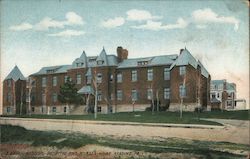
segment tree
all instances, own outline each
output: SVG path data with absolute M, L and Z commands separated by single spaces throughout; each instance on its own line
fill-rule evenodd
M 70 82 L 70 78 L 68 78 L 65 84 L 61 86 L 60 87 L 60 92 L 58 98 L 61 103 L 65 103 L 67 106 L 68 108 L 70 104 L 75 104 L 77 105 L 82 103 L 83 101 L 82 97 L 77 93 L 77 88 L 76 88 L 74 83 L 71 80 Z

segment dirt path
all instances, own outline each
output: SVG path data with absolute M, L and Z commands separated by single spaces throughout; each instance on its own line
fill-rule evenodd
M 8 124 L 21 126 L 33 130 L 43 130 L 47 131 L 50 130 L 80 132 L 87 134 L 91 134 L 103 136 L 108 136 L 132 138 L 142 138 L 146 139 L 159 138 L 165 138 L 174 137 L 187 139 L 209 141 L 220 141 L 236 143 L 245 144 L 249 144 L 249 121 L 232 120 L 212 119 L 226 125 L 222 128 L 215 128 L 211 129 L 201 128 L 193 128 L 171 127 L 143 126 L 137 125 L 119 125 L 105 124 L 101 124 L 96 121 L 90 121 L 68 120 L 46 119 L 33 119 L 7 118 L 0 118 L 0 124 Z

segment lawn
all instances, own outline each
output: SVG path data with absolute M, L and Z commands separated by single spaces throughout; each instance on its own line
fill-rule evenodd
M 104 114 L 98 114 L 98 115 L 97 119 L 94 119 L 94 115 L 93 114 L 83 115 L 34 115 L 28 116 L 30 115 L 16 116 L 8 116 L 11 117 L 32 118 L 47 119 L 66 119 L 71 120 L 69 119 L 76 120 L 89 120 L 108 121 L 116 121 L 131 122 L 152 123 L 165 123 L 186 124 L 194 124 L 215 125 L 222 125 L 218 123 L 211 121 L 199 120 L 196 114 L 192 113 L 184 112 L 182 118 L 179 117 L 179 113 L 173 112 L 156 112 L 153 116 L 151 112 L 122 112 L 124 113 Z
M 93 136 L 77 133 L 65 133 L 53 131 L 39 131 L 27 130 L 21 127 L 17 126 L 1 125 L 1 143 L 9 143 L 13 144 L 18 143 L 28 143 L 35 147 L 40 146 L 51 146 L 55 147 L 59 149 L 66 147 L 75 149 L 86 145 L 93 144 L 115 148 L 118 148 L 136 151 L 140 151 L 154 153 L 166 153 L 170 152 L 179 153 L 184 153 L 204 156 L 201 158 L 243 158 L 243 155 L 236 154 L 233 152 L 238 151 L 245 152 L 249 151 L 248 145 L 237 144 L 225 142 L 213 142 L 193 140 L 189 140 L 174 138 L 166 138 L 150 140 L 139 140 L 127 138 L 123 138 L 101 137 Z
M 19 115 L 11 116 L 7 116 L 10 117 L 33 118 L 56 119 L 88 120 L 109 121 L 117 121 L 132 122 L 153 123 L 165 123 L 186 124 L 196 124 L 217 125 L 221 125 L 218 123 L 210 121 L 200 120 L 200 118 L 210 118 L 227 119 L 248 120 L 249 120 L 249 111 L 245 110 L 243 111 L 222 111 L 224 112 L 219 111 L 205 112 L 200 113 L 192 112 L 183 112 L 183 116 L 181 119 L 179 112 L 156 112 L 153 116 L 151 112 L 125 112 L 121 113 L 105 114 L 98 114 L 98 118 L 94 120 L 94 116 L 93 114 L 83 115 L 30 115 L 32 116 L 27 115 L 17 116 Z

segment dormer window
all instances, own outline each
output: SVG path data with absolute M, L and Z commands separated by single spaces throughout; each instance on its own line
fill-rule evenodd
M 148 65 L 148 61 L 140 61 L 137 63 L 139 67 L 140 66 Z
M 47 70 L 47 74 L 51 74 L 55 72 L 55 70 Z
M 97 60 L 97 65 L 101 65 L 105 62 L 101 60 L 100 60 L 98 62 Z
M 91 58 L 90 57 L 89 62 L 95 62 L 96 60 L 96 58 Z
M 76 63 L 76 67 L 81 67 L 85 64 L 83 62 L 81 63 Z

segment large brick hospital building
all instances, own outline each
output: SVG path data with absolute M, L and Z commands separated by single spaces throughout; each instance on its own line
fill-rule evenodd
M 181 49 L 178 54 L 157 56 L 128 59 L 128 51 L 119 46 L 117 49 L 117 55 L 111 55 L 107 54 L 104 48 L 98 56 L 87 56 L 84 50 L 81 56 L 75 59 L 71 65 L 65 65 L 46 67 L 41 68 L 38 72 L 32 74 L 26 79 L 16 65 L 3 82 L 3 114 L 13 114 L 17 113 L 17 108 L 21 106 L 30 106 L 31 113 L 38 114 L 79 114 L 86 113 L 84 108 L 86 104 L 69 106 L 59 102 L 58 97 L 60 90 L 60 86 L 64 84 L 68 78 L 75 83 L 78 91 L 86 101 L 86 94 L 90 94 L 97 90 L 98 112 L 105 113 L 111 112 L 134 111 L 141 111 L 150 106 L 153 98 L 154 101 L 156 98 L 161 107 L 169 107 L 168 110 L 174 111 L 178 110 L 182 99 L 183 101 L 183 110 L 192 111 L 198 106 L 206 107 L 210 101 L 210 76 L 208 72 L 201 63 L 200 61 L 195 59 L 187 49 Z M 93 86 L 93 80 L 94 76 L 98 84 L 97 89 Z M 90 98 L 90 105 L 94 103 L 94 98 Z

